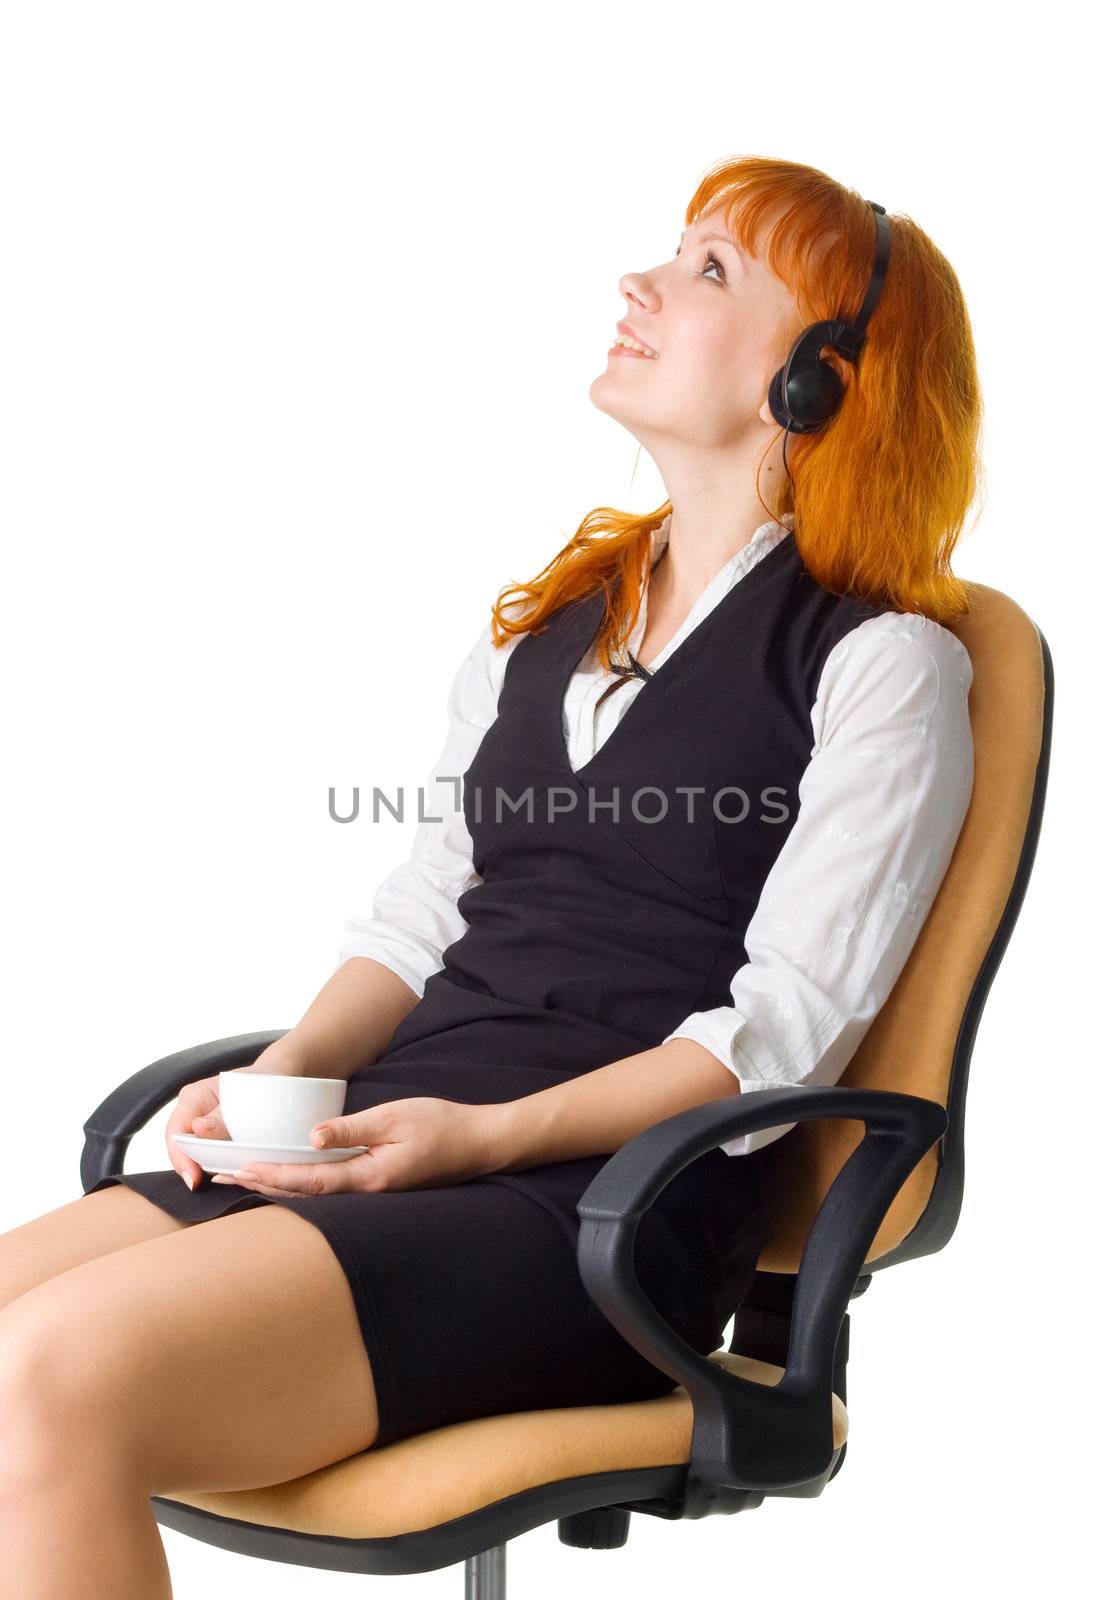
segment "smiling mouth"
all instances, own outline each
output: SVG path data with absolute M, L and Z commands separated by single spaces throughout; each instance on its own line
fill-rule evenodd
M 610 347 L 611 351 L 621 350 L 631 354 L 639 354 L 648 359 L 658 359 L 658 353 L 645 346 L 631 334 L 625 332 L 622 328 L 618 328 L 618 333 Z

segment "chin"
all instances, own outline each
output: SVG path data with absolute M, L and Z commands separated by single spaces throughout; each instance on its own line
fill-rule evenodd
M 611 381 L 611 375 L 607 372 L 602 372 L 591 382 L 588 392 L 588 398 L 597 409 L 612 417 L 619 422 L 627 423 L 625 411 L 615 385 Z

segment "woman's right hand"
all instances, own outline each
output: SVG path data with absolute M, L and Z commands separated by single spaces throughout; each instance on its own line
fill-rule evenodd
M 166 1144 L 171 1166 L 191 1190 L 197 1188 L 205 1174 L 203 1168 L 189 1156 L 173 1137 L 175 1133 L 226 1140 L 230 1137 L 222 1116 L 219 1101 L 219 1073 L 188 1084 L 180 1091 L 176 1105 L 166 1126 Z M 294 1046 L 285 1045 L 286 1035 L 265 1049 L 255 1061 L 233 1071 L 300 1075 L 305 1068 Z

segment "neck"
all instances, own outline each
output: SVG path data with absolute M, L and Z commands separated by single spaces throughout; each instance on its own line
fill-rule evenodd
M 711 581 L 731 559 L 748 546 L 757 532 L 776 518 L 761 506 L 757 514 L 751 513 L 729 525 L 719 525 L 704 532 L 692 533 L 690 521 L 680 522 L 678 511 L 672 511 L 656 538 L 649 581 L 652 604 L 685 612 L 689 611 Z M 788 529 L 792 526 L 792 513 L 781 518 Z

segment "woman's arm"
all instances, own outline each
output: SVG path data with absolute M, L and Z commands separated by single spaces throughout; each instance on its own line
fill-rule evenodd
M 254 1070 L 312 1077 L 350 1077 L 355 1071 L 376 1061 L 402 1020 L 419 1001 L 410 987 L 390 968 L 374 960 L 353 959 L 333 973 L 294 1028 L 264 1050 L 253 1064 Z
M 749 958 L 731 982 L 733 1005 L 691 1015 L 658 1046 L 499 1108 L 497 1154 L 504 1170 L 617 1150 L 632 1135 L 682 1110 L 740 1090 L 836 1082 L 893 987 L 945 874 L 970 801 L 974 751 L 966 704 L 973 668 L 956 635 L 925 617 L 889 613 L 862 623 L 829 654 L 813 710 L 815 746 L 800 784 L 800 812 L 768 876 L 744 940 Z M 720 1146 L 730 1155 L 748 1154 L 794 1126 L 788 1124 L 741 1137 Z
M 400 1023 L 421 999 L 426 979 L 443 966 L 443 951 L 466 931 L 467 923 L 456 907 L 460 894 L 479 879 L 473 868 L 472 844 L 461 807 L 461 780 L 495 714 L 504 664 L 492 662 L 492 643 L 487 623 L 456 672 L 447 697 L 448 727 L 445 743 L 425 785 L 423 810 L 429 817 L 418 825 L 410 857 L 379 883 L 368 904 L 349 913 L 336 969 L 294 1029 L 269 1049 L 299 1075 L 344 1076 L 375 1062 Z

